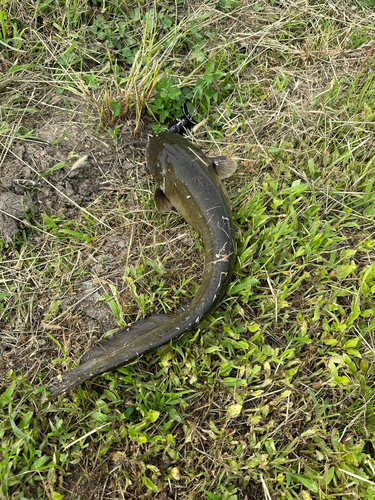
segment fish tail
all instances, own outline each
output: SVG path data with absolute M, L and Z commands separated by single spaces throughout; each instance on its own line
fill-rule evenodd
M 166 323 L 173 320 L 177 316 L 172 314 L 157 314 L 138 321 L 127 327 L 122 328 L 110 336 L 100 341 L 92 348 L 82 356 L 80 365 L 73 369 L 62 373 L 56 377 L 48 388 L 50 391 L 50 399 L 56 398 L 55 397 L 96 376 L 124 365 L 164 343 L 163 333 L 159 331 L 160 327 Z

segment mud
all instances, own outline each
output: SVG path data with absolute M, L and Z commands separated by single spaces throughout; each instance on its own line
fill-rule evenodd
M 24 195 L 20 195 L 13 193 L 10 191 L 6 191 L 0 194 L 0 226 L 1 234 L 5 242 L 11 242 L 14 236 L 18 236 L 19 232 L 19 223 L 23 223 L 27 225 L 27 221 L 24 220 L 30 210 L 31 205 L 31 201 L 27 193 Z

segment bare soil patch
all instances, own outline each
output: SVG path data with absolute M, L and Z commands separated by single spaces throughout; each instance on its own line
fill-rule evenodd
M 54 258 L 52 241 L 43 229 L 43 213 L 53 219 L 57 217 L 67 221 L 67 225 L 72 231 L 75 221 L 85 224 L 81 213 L 97 213 L 100 206 L 115 207 L 125 201 L 128 207 L 138 203 L 133 194 L 135 182 L 142 182 L 147 175 L 145 168 L 145 151 L 147 136 L 145 129 L 140 135 L 140 143 L 133 138 L 134 123 L 130 121 L 124 123 L 116 145 L 108 134 L 96 129 L 84 113 L 58 112 L 44 108 L 37 118 L 24 116 L 21 125 L 33 131 L 32 135 L 40 140 L 20 141 L 15 140 L 6 155 L 0 169 L 0 232 L 7 243 L 24 233 L 43 261 Z M 2 330 L 0 345 L 2 353 L 0 369 L 0 381 L 10 368 L 22 371 L 26 377 L 34 375 L 44 363 L 57 355 L 56 347 L 46 338 L 46 332 L 52 333 L 57 340 L 62 342 L 69 356 L 70 348 L 77 349 L 75 339 L 79 338 L 88 349 L 94 338 L 117 326 L 116 318 L 106 303 L 96 304 L 106 286 L 99 281 L 103 277 L 119 286 L 123 272 L 123 258 L 128 253 L 129 228 L 116 227 L 104 219 L 94 216 L 105 228 L 104 233 L 78 251 L 79 257 L 72 251 L 67 263 L 73 265 L 74 260 L 82 268 L 81 277 L 71 281 L 60 273 L 62 288 L 55 293 L 52 278 L 50 290 L 44 279 L 40 279 L 40 287 L 35 281 L 35 266 L 25 267 L 21 257 L 17 263 L 12 249 L 3 249 L 7 259 L 4 264 L 12 274 L 19 274 L 20 281 L 24 284 L 31 280 L 29 290 L 36 296 L 29 317 L 24 318 L 15 302 L 14 321 L 1 324 Z M 65 321 L 54 324 L 46 319 L 45 314 L 53 303 L 58 304 L 58 313 L 70 312 Z M 77 321 L 72 325 L 73 314 Z M 21 290 L 13 290 L 14 295 Z

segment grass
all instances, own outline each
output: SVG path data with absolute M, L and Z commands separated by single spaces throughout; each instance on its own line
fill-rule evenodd
M 371 0 L 329 3 L 219 0 L 191 3 L 113 1 L 21 2 L 0 1 L 0 173 L 1 191 L 21 189 L 36 202 L 24 215 L 20 233 L 11 242 L 0 239 L 0 386 L 0 497 L 7 499 L 63 498 L 254 499 L 375 499 L 375 372 L 374 155 L 375 89 L 373 40 L 375 17 Z M 184 102 L 195 108 L 197 121 L 207 120 L 194 135 L 197 144 L 214 155 L 227 154 L 237 157 L 241 168 L 227 183 L 239 232 L 237 261 L 231 285 L 222 305 L 187 335 L 132 364 L 87 383 L 49 403 L 46 387 L 54 375 L 75 365 L 83 353 L 105 332 L 158 311 L 174 312 L 197 292 L 203 265 L 200 237 L 174 213 L 162 217 L 154 212 L 153 183 L 143 167 L 146 133 L 160 130 L 180 115 Z M 74 188 L 82 181 L 95 195 L 86 199 Z M 13 167 L 18 184 L 4 182 Z M 51 123 L 59 133 L 46 140 Z M 83 155 L 91 153 L 89 171 Z M 82 135 L 72 136 L 75 125 Z

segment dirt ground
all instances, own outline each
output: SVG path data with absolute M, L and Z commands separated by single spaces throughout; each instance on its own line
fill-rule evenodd
M 131 120 L 123 124 L 117 145 L 108 134 L 95 128 L 93 121 L 79 107 L 72 113 L 45 107 L 36 118 L 23 116 L 22 124 L 39 140 L 13 141 L 0 168 L 0 232 L 3 239 L 8 243 L 26 231 L 26 237 L 44 256 L 49 253 L 51 240 L 43 231 L 30 230 L 30 226 L 41 229 L 43 221 L 42 214 L 72 221 L 82 219 L 82 209 L 88 211 L 96 204 L 101 203 L 113 207 L 120 201 L 126 201 L 127 206 L 135 205 L 132 200 L 134 182 L 140 182 L 148 176 L 145 166 L 145 154 L 147 137 L 146 126 L 139 135 L 137 142 L 133 138 L 134 124 Z M 119 325 L 107 304 L 96 302 L 103 292 L 94 283 L 94 277 L 98 280 L 104 276 L 115 284 L 119 282 L 123 273 L 123 264 L 121 260 L 128 250 L 129 228 L 113 227 L 103 220 L 98 222 L 106 225 L 105 237 L 81 250 L 87 279 L 82 278 L 63 295 L 55 295 L 43 285 L 39 288 L 29 269 L 22 269 L 25 264 L 15 263 L 14 254 L 9 247 L 2 250 L 4 264 L 13 274 L 19 272 L 21 281 L 29 271 L 32 286 L 38 306 L 25 321 L 15 312 L 12 325 L 0 323 L 2 331 L 0 342 L 0 381 L 10 368 L 21 370 L 27 378 L 43 365 L 43 358 L 47 361 L 56 355 L 57 351 L 40 331 L 43 327 L 43 319 L 52 301 L 59 301 L 59 312 L 80 310 L 79 322 L 74 322 L 75 338 L 84 335 L 87 346 L 92 345 L 94 338 Z M 67 346 L 77 347 L 69 334 L 72 327 L 67 318 L 66 323 L 50 324 L 47 330 L 51 332 Z
M 139 142 L 144 142 L 142 147 L 136 147 L 133 135 L 134 125 L 131 121 L 124 124 L 118 138 L 118 144 L 115 145 L 108 134 L 95 130 L 81 120 L 82 116 L 77 114 L 73 120 L 69 113 L 60 113 L 42 121 L 27 123 L 27 128 L 33 128 L 33 135 L 40 139 L 40 143 L 31 141 L 14 144 L 3 163 L 0 173 L 0 182 L 4 190 L 0 195 L 0 207 L 22 220 L 21 197 L 25 200 L 26 211 L 30 212 L 30 201 L 36 214 L 43 212 L 49 215 L 73 217 L 79 212 L 77 205 L 84 208 L 89 207 L 91 202 L 108 190 L 115 192 L 124 188 L 124 181 L 134 174 L 138 181 L 140 175 L 145 176 L 145 153 L 147 137 L 145 132 Z M 19 233 L 15 220 L 3 213 L 0 228 L 2 236 L 8 242 L 12 241 L 13 236 Z M 53 167 L 66 161 L 66 167 L 57 167 L 55 171 L 50 172 Z M 56 145 L 50 144 L 59 141 Z

